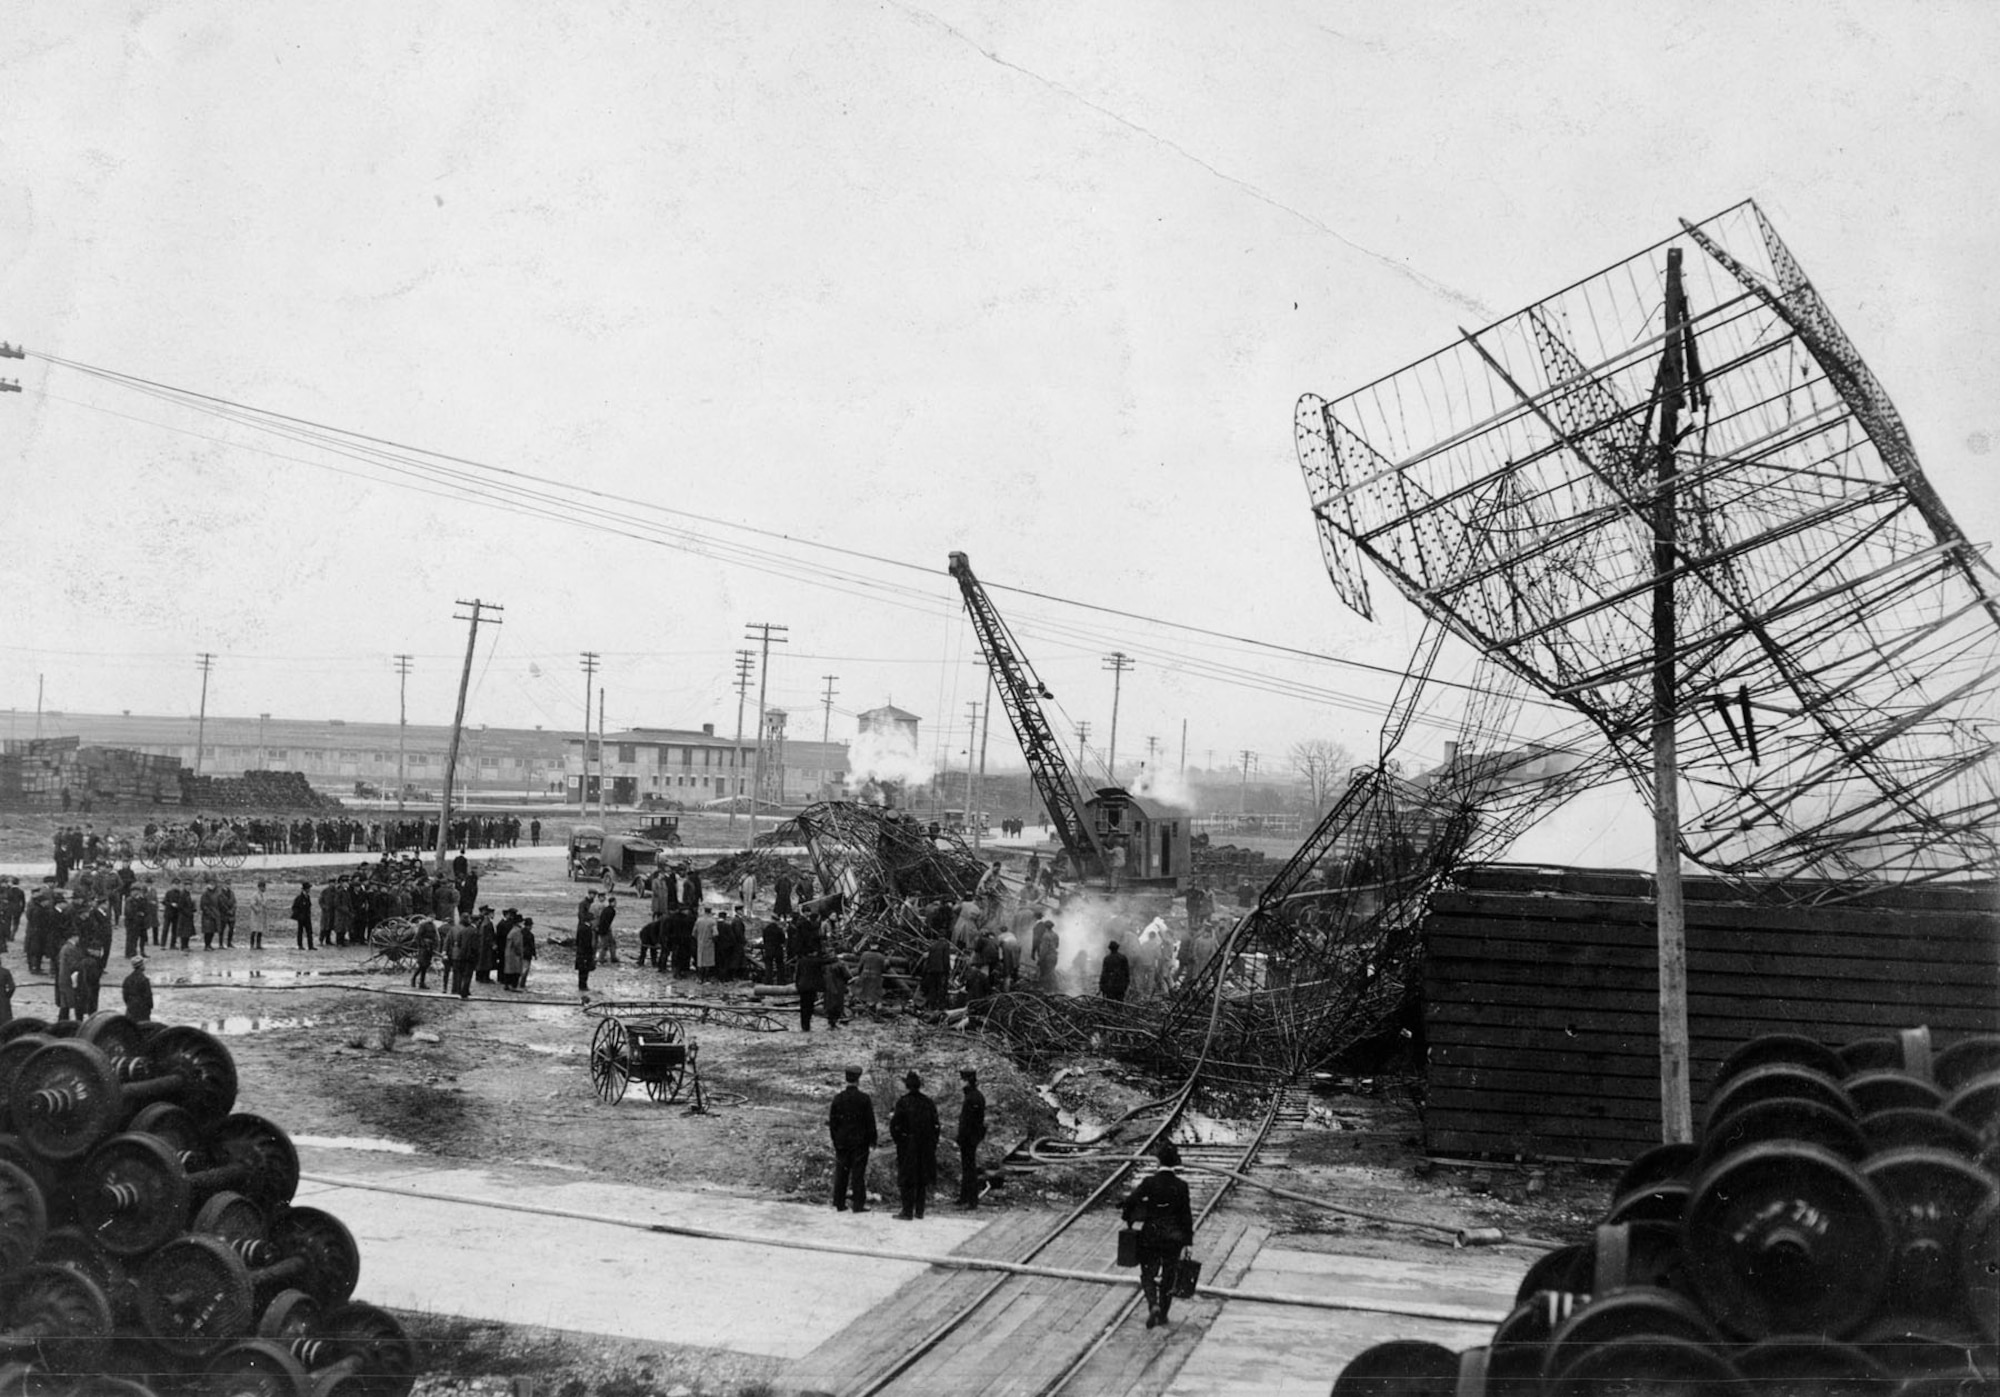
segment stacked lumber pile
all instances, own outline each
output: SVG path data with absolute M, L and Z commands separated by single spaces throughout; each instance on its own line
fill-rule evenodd
M 179 802 L 182 764 L 178 758 L 122 748 L 81 745 L 78 736 L 57 738 L 10 740 L 0 744 L 0 798 L 34 804 L 57 804 L 66 788 L 74 800 L 89 799 L 128 804 L 174 804 Z

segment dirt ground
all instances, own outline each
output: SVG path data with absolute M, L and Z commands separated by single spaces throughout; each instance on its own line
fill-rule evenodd
M 1029 1077 L 988 1040 L 896 1015 L 805 1033 L 708 1024 L 691 1029 L 712 1114 L 651 1102 L 637 1086 L 616 1107 L 599 1102 L 590 1088 L 586 1049 L 598 1019 L 580 1003 L 567 950 L 546 943 L 573 925 L 577 892 L 557 861 L 475 852 L 485 901 L 532 915 L 545 944 L 524 996 L 479 983 L 470 1002 L 409 989 L 407 972 L 370 964 L 365 949 L 294 950 L 289 925 L 255 953 L 240 929 L 236 949 L 150 954 L 160 1020 L 202 1024 L 226 1037 L 243 1079 L 238 1109 L 268 1116 L 296 1135 L 392 1141 L 441 1160 L 546 1168 L 552 1180 L 581 1173 L 630 1183 L 701 1187 L 824 1204 L 832 1174 L 824 1111 L 847 1063 L 862 1065 L 884 1118 L 906 1070 L 922 1073 L 951 1127 L 960 1065 L 976 1066 L 990 1106 L 989 1156 L 1079 1121 L 1088 1129 L 1172 1088 L 1112 1061 L 1073 1062 L 1053 1085 Z M 1602 1205 L 1609 1176 L 1575 1169 L 1433 1169 L 1418 1149 L 1422 1121 L 1405 1077 L 1327 1079 L 1271 1178 L 1277 1185 L 1353 1207 L 1452 1227 L 1486 1227 L 1558 1241 L 1575 1240 Z M 783 1365 L 724 1352 L 684 1351 L 432 1316 L 411 1317 L 433 1369 L 418 1393 L 506 1391 L 497 1374 L 526 1374 L 560 1397 L 757 1393 Z M 1246 1198 L 1287 1246 L 1387 1256 L 1427 1255 L 1454 1245 L 1444 1234 L 1359 1219 L 1265 1193 Z M 593 974 L 597 996 L 750 1005 L 749 986 L 698 986 L 635 967 L 637 906 L 619 917 L 624 962 Z M 1088 1190 L 1101 1171 L 1086 1162 L 1012 1176 L 987 1196 L 991 1206 L 1051 1208 Z M 51 981 L 27 974 L 16 946 L 7 961 L 20 982 L 14 1012 L 53 1017 Z M 11 818 L 0 836 L 0 859 L 45 857 L 47 832 Z M 1227 1129 L 1251 1130 L 1250 1102 L 1207 1101 L 1203 1108 Z M 871 1164 L 871 1189 L 893 1194 L 892 1166 L 880 1151 Z M 942 1150 L 940 1192 L 957 1187 L 955 1156 Z M 233 874 L 241 903 L 255 878 Z M 266 872 L 274 890 L 298 877 Z M 1539 1251 L 1516 1246 L 1523 1270 Z M 122 968 L 105 985 L 109 1004 Z

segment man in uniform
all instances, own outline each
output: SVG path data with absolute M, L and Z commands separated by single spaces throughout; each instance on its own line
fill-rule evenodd
M 834 1154 L 833 1205 L 837 1211 L 866 1212 L 866 1172 L 869 1153 L 879 1139 L 872 1098 L 858 1086 L 864 1070 L 857 1065 L 845 1068 L 846 1086 L 834 1099 L 830 1108 L 828 1123 Z
M 979 1194 L 979 1176 L 977 1162 L 977 1148 L 986 1135 L 986 1106 L 985 1099 L 977 1084 L 976 1070 L 970 1067 L 960 1068 L 963 1093 L 955 1134 L 959 1155 L 961 1182 L 958 1204 L 961 1208 L 977 1209 Z
M 936 1149 L 940 1134 L 940 1123 L 934 1103 L 921 1091 L 922 1079 L 913 1069 L 904 1078 L 906 1093 L 895 1103 L 890 1122 L 890 1133 L 896 1147 L 898 1186 L 902 1220 L 920 1219 L 925 1215 L 928 1193 L 936 1174 Z

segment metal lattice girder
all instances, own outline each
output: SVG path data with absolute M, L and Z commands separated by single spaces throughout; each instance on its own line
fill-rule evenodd
M 1681 763 L 1682 845 L 1688 856 L 1725 875 L 1901 882 L 1993 872 L 2000 797 L 1991 737 L 2000 667 L 2000 611 L 1989 570 L 1923 475 L 1897 412 L 1760 211 L 1747 201 L 1338 400 L 1302 397 L 1296 423 L 1300 457 L 1335 591 L 1364 615 L 1372 612 L 1365 567 L 1378 568 L 1424 612 L 1595 724 L 1649 799 L 1656 425 L 1662 420 L 1657 369 L 1664 345 L 1663 268 L 1668 242 L 1686 244 L 1691 399 L 1673 446 L 1676 724 Z

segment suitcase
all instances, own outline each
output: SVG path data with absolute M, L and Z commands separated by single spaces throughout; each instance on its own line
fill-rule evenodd
M 1183 1254 L 1176 1262 L 1173 1290 L 1176 1299 L 1194 1299 L 1202 1270 L 1202 1263 L 1189 1254 Z
M 1116 1266 L 1123 1268 L 1136 1267 L 1139 1263 L 1139 1233 L 1137 1229 L 1126 1227 L 1120 1229 L 1117 1235 Z

